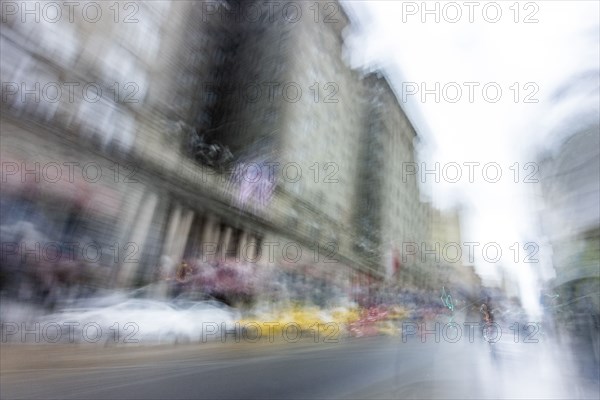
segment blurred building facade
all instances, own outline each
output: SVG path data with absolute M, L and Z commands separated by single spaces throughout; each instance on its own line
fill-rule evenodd
M 542 226 L 548 236 L 553 250 L 553 263 L 556 275 L 551 284 L 553 290 L 560 294 L 562 301 L 573 301 L 572 307 L 592 310 L 600 314 L 600 301 L 598 297 L 600 290 L 600 211 L 598 205 L 600 201 L 600 129 L 596 126 L 570 136 L 554 152 L 541 159 L 540 166 L 544 208 Z
M 459 208 L 444 210 L 432 208 L 431 212 L 430 245 L 431 255 L 426 255 L 433 265 L 432 272 L 429 276 L 429 281 L 432 288 L 445 288 L 446 292 L 452 293 L 454 298 L 459 299 L 473 301 L 479 297 L 483 287 L 481 277 L 476 273 L 473 265 L 469 265 L 466 258 L 467 256 L 461 232 L 461 212 Z
M 415 163 L 415 143 L 418 139 L 418 135 L 399 103 L 398 98 L 388 80 L 380 73 L 369 73 L 362 79 L 367 115 L 361 139 L 360 171 L 358 177 L 358 187 L 356 213 L 356 225 L 358 237 L 356 248 L 363 257 L 372 257 L 380 264 L 385 266 L 384 270 L 387 276 L 395 276 L 406 284 L 421 287 L 427 287 L 433 263 L 421 256 L 421 248 L 430 245 L 431 213 L 432 209 L 430 203 L 422 202 L 416 176 L 405 176 L 405 165 Z
M 66 18 L 54 23 L 35 13 L 37 5 L 22 23 L 22 9 L 10 18 L 3 19 L 2 46 L 3 116 L 2 120 L 3 166 L 15 165 L 16 173 L 3 169 L 3 183 L 14 196 L 3 205 L 3 212 L 8 216 L 27 205 L 21 216 L 31 220 L 31 227 L 50 241 L 60 244 L 58 263 L 86 264 L 103 283 L 128 285 L 140 275 L 140 266 L 152 265 L 144 271 L 148 275 L 162 255 L 178 258 L 186 232 L 184 218 L 191 219 L 174 194 L 177 190 L 182 142 L 170 126 L 178 122 L 195 123 L 201 103 L 194 82 L 212 71 L 220 44 L 211 24 L 197 24 L 201 9 L 190 2 L 141 2 L 135 4 L 135 22 L 127 23 L 123 8 L 117 8 L 113 16 L 106 7 L 96 15 L 105 15 L 93 23 L 76 12 L 72 21 Z M 80 248 L 94 244 L 100 255 L 65 257 L 64 245 L 68 242 L 77 243 Z M 29 258 L 53 263 L 54 257 L 47 257 L 43 249 Z M 58 165 L 58 179 L 46 175 L 48 165 Z M 58 86 L 60 96 L 44 91 Z M 63 5 L 62 16 L 70 15 L 67 6 Z M 43 216 L 36 216 L 31 210 L 39 211 Z M 50 214 L 54 221 L 44 223 Z M 187 192 L 187 202 L 194 202 Z M 13 241 L 10 235 L 2 241 Z M 34 171 L 28 175 L 23 170 Z
M 262 2 L 176 2 L 139 2 L 134 23 L 125 23 L 126 9 L 110 13 L 107 4 L 98 22 L 76 16 L 72 23 L 66 17 L 55 23 L 29 17 L 24 24 L 19 13 L 4 16 L 2 23 L 2 187 L 2 217 L 3 267 L 12 278 L 35 265 L 64 269 L 69 274 L 111 286 L 129 286 L 154 280 L 157 273 L 171 275 L 181 260 L 224 261 L 237 258 L 268 268 L 281 268 L 292 274 L 310 275 L 324 285 L 333 284 L 350 293 L 402 270 L 400 280 L 423 287 L 431 276 L 423 272 L 433 264 L 414 257 L 398 265 L 404 243 L 426 244 L 430 236 L 431 206 L 421 201 L 416 177 L 402 178 L 402 162 L 413 162 L 416 133 L 385 78 L 377 74 L 362 75 L 344 63 L 343 32 L 350 22 L 337 2 L 293 3 L 297 9 L 269 11 Z M 336 11 L 334 19 L 322 11 L 333 5 Z M 66 254 L 77 246 L 77 255 L 64 261 Z M 242 180 L 232 178 L 239 170 L 245 174 Z M 63 15 L 70 15 L 67 5 L 61 5 Z M 256 19 L 250 12 L 262 10 Z
M 546 155 L 540 159 L 541 185 L 543 197 L 542 227 L 550 242 L 553 251 L 552 262 L 555 272 L 555 278 L 543 283 L 540 301 L 547 314 L 548 325 L 552 326 L 560 339 L 569 345 L 574 353 L 579 354 L 577 365 L 582 375 L 594 379 L 598 377 L 600 361 L 600 211 L 600 128 L 596 124 L 567 137 L 551 154 Z

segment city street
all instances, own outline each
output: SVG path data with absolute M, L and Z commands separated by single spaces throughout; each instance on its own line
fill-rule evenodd
M 600 399 L 600 1 L 575 0 L 494 2 L 331 0 L 276 2 L 261 0 L 0 1 L 0 83 L 0 399 Z
M 597 388 L 587 387 L 569 377 L 564 360 L 561 371 L 543 344 L 521 344 L 517 354 L 501 355 L 493 362 L 485 344 L 480 342 L 436 343 L 432 334 L 424 344 L 417 338 L 410 338 L 403 344 L 401 338 L 380 337 L 342 341 L 328 344 L 306 341 L 295 343 L 234 343 L 203 343 L 190 345 L 150 347 L 112 347 L 92 346 L 67 348 L 49 345 L 2 347 L 2 364 L 1 393 L 3 399 L 24 398 L 64 399 L 189 398 L 462 398 L 597 398 Z

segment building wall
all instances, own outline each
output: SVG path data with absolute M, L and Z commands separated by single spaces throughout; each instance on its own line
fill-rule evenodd
M 405 163 L 414 163 L 415 157 L 414 141 L 416 140 L 416 132 L 399 104 L 396 96 L 385 77 L 375 73 L 367 75 L 364 79 L 365 92 L 368 103 L 362 142 L 363 154 L 361 160 L 363 164 L 358 198 L 364 199 L 357 209 L 358 229 L 365 240 L 365 251 L 378 257 L 378 263 L 383 264 L 388 276 L 394 273 L 391 261 L 394 256 L 399 257 L 403 272 L 401 279 L 410 284 L 420 285 L 425 283 L 424 277 L 420 277 L 426 267 L 420 258 L 420 250 L 413 256 L 410 246 L 422 247 L 422 243 L 428 243 L 429 221 L 429 205 L 421 201 L 419 188 L 415 176 L 404 174 Z
M 573 311 L 586 301 L 591 301 L 596 312 L 600 309 L 600 305 L 593 294 L 600 285 L 600 246 L 598 241 L 600 226 L 598 204 L 600 200 L 600 160 L 599 156 L 600 136 L 598 126 L 592 126 L 585 130 L 574 134 L 566 140 L 550 155 L 541 160 L 540 167 L 542 190 L 544 203 L 543 214 L 543 228 L 552 246 L 553 252 L 553 263 L 556 275 L 554 282 L 555 290 L 562 291 L 561 297 L 566 300 L 573 300 Z
M 312 2 L 299 2 L 304 17 L 294 23 L 278 17 L 273 20 L 233 22 L 219 13 L 207 13 L 203 5 L 191 1 L 141 2 L 136 24 L 116 23 L 107 17 L 93 25 L 83 20 L 53 24 L 21 24 L 17 17 L 2 23 L 2 81 L 35 86 L 36 82 L 77 82 L 80 88 L 91 82 L 104 93 L 98 101 L 88 101 L 79 89 L 72 100 L 64 93 L 59 102 L 37 101 L 29 94 L 23 102 L 17 94 L 2 101 L 2 158 L 13 162 L 97 162 L 106 173 L 96 185 L 104 190 L 94 204 L 81 206 L 76 218 L 93 221 L 81 229 L 102 243 L 135 244 L 140 262 L 130 263 L 118 258 L 105 278 L 106 284 L 126 286 L 153 279 L 156 268 L 171 273 L 179 260 L 204 254 L 208 243 L 221 251 L 240 252 L 246 243 L 297 242 L 305 255 L 297 264 L 314 264 L 322 271 L 338 271 L 344 281 L 383 277 L 385 269 L 383 253 L 405 241 L 420 242 L 427 234 L 428 207 L 420 202 L 417 181 L 401 182 L 402 161 L 414 162 L 415 132 L 384 79 L 360 76 L 343 62 L 343 32 L 349 22 L 340 6 L 336 24 L 313 18 Z M 190 155 L 189 136 L 197 134 L 231 148 L 235 162 L 255 159 L 297 165 L 303 176 L 295 183 L 283 178 L 279 169 L 273 198 L 266 206 L 249 209 L 238 207 L 239 188 L 231 187 L 229 173 L 201 164 Z M 281 90 L 289 82 L 303 90 L 298 102 L 282 97 Z M 263 89 L 258 101 L 250 101 L 244 91 L 250 83 Z M 24 196 L 28 189 L 25 182 L 18 181 L 11 196 Z M 358 246 L 363 237 L 371 238 L 374 245 L 369 254 Z M 361 215 L 377 234 L 358 225 Z M 268 86 L 275 83 L 275 98 L 269 97 Z M 314 249 L 317 244 L 321 257 L 315 262 Z M 274 263 L 285 264 L 280 254 Z M 329 3 L 318 2 L 321 11 Z

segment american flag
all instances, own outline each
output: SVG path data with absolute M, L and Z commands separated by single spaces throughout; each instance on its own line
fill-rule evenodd
M 229 191 L 237 194 L 235 201 L 238 207 L 244 210 L 251 209 L 256 212 L 265 208 L 269 205 L 273 195 L 276 183 L 274 174 L 270 173 L 269 167 L 264 160 L 260 162 L 242 162 L 236 165 L 232 172 L 229 182 Z

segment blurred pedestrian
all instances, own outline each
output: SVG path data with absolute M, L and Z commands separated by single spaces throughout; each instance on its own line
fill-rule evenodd
M 189 279 L 188 278 L 191 274 L 192 271 L 188 264 L 183 260 L 178 266 L 176 270 L 175 277 L 174 287 L 173 292 L 173 297 L 177 297 L 182 294 L 184 290 Z
M 489 304 L 483 303 L 480 307 L 480 311 L 482 315 L 483 320 L 486 325 L 491 324 L 494 322 L 493 314 L 492 313 L 488 305 Z
M 191 274 L 192 270 L 187 263 L 188 262 L 182 261 L 179 265 L 177 270 L 176 273 L 176 280 L 179 282 L 185 282 L 187 277 Z

